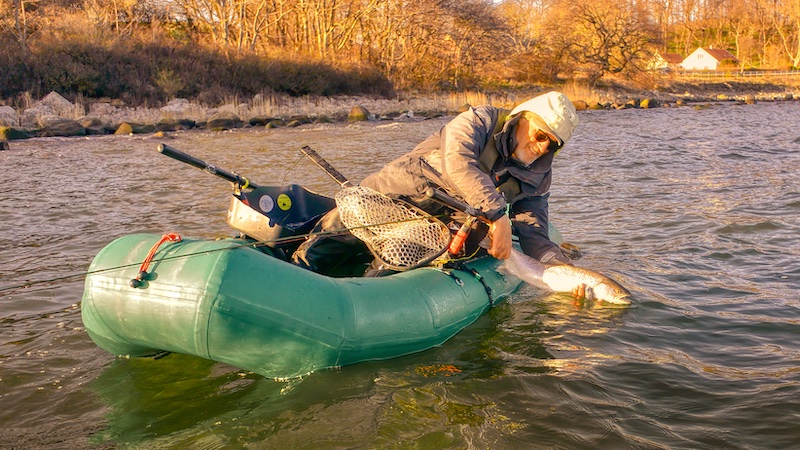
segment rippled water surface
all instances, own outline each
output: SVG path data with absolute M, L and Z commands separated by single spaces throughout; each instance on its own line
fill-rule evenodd
M 500 449 L 535 448 L 791 448 L 800 443 L 800 175 L 800 102 L 694 108 L 580 112 L 581 125 L 567 148 L 556 159 L 551 215 L 567 240 L 585 250 L 580 265 L 611 275 L 634 293 L 635 309 L 604 309 L 527 287 L 440 347 L 411 356 L 323 371 L 294 382 L 273 381 L 193 356 L 170 355 L 160 359 L 117 360 L 94 345 L 82 327 L 79 306 L 83 289 L 81 274 L 101 247 L 120 235 L 144 231 L 210 238 L 234 235 L 224 222 L 230 188 L 224 181 L 156 153 L 157 138 L 132 136 L 14 141 L 0 159 L 0 448 L 489 448 Z M 310 144 L 350 178 L 358 181 L 445 124 L 446 118 L 420 122 L 311 125 L 295 129 L 176 134 L 167 143 L 265 185 L 286 179 L 332 195 L 337 186 L 313 164 L 300 159 L 299 146 Z

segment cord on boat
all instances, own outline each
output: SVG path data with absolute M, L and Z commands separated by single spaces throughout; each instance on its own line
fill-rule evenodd
M 24 283 L 0 288 L 0 293 L 29 288 L 33 286 L 80 278 L 91 275 L 128 269 L 132 267 L 140 266 L 139 273 L 147 268 L 151 263 L 192 257 L 202 255 L 206 255 L 212 252 L 232 250 L 242 248 L 249 247 L 257 249 L 264 246 L 301 241 L 314 236 L 330 236 L 341 235 L 349 233 L 351 229 L 345 228 L 334 230 L 313 232 L 295 236 L 291 236 L 264 241 L 248 242 L 228 247 L 211 250 L 206 250 L 190 253 L 162 257 L 157 259 L 151 256 L 147 266 L 142 263 L 133 263 L 68 275 L 41 280 L 31 281 Z M 424 218 L 416 218 L 390 222 L 386 224 L 396 223 L 413 220 L 420 220 Z M 448 215 L 442 214 L 434 217 L 445 217 Z M 150 250 L 154 253 L 157 246 Z M 382 225 L 384 224 L 374 224 L 368 226 Z M 146 277 L 146 272 L 143 277 L 141 281 Z M 180 241 L 180 236 L 173 234 L 179 238 Z

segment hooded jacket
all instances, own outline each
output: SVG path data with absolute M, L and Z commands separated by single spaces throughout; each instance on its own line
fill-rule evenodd
M 391 162 L 378 172 L 365 178 L 360 184 L 388 195 L 404 197 L 430 212 L 430 204 L 424 201 L 424 192 L 430 186 L 442 188 L 455 197 L 484 212 L 492 222 L 506 213 L 507 205 L 515 236 L 519 236 L 522 249 L 526 254 L 546 262 L 569 261 L 549 238 L 548 199 L 552 176 L 552 163 L 555 152 L 551 151 L 540 157 L 529 167 L 523 167 L 509 157 L 516 145 L 514 129 L 520 119 L 522 110 L 515 110 L 513 116 L 506 110 L 490 106 L 472 107 L 460 114 L 438 131 L 423 141 L 411 152 Z M 577 116 L 573 118 L 577 126 Z

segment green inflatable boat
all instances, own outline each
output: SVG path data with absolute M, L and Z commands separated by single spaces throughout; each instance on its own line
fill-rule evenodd
M 377 278 L 333 278 L 302 269 L 265 252 L 246 246 L 246 241 L 232 239 L 211 241 L 187 239 L 161 246 L 144 286 L 133 289 L 130 285 L 147 253 L 162 236 L 150 234 L 134 234 L 115 240 L 98 254 L 91 265 L 82 304 L 82 319 L 89 334 L 96 344 L 114 355 L 147 356 L 166 351 L 190 354 L 222 362 L 272 378 L 289 378 L 303 375 L 320 369 L 400 356 L 421 351 L 442 344 L 518 288 L 520 280 L 495 272 L 499 262 L 490 256 L 466 263 L 459 269 L 421 268 Z
M 329 276 L 309 271 L 287 261 L 300 236 L 309 232 L 320 217 L 335 205 L 332 199 L 307 191 L 300 186 L 259 186 L 215 168 L 215 174 L 234 181 L 235 188 L 228 214 L 228 223 L 241 234 L 239 238 L 216 240 L 183 239 L 152 234 L 129 234 L 110 243 L 94 258 L 88 272 L 82 304 L 82 320 L 89 335 L 98 346 L 115 355 L 135 357 L 153 356 L 165 352 L 191 354 L 278 379 L 297 377 L 325 368 L 396 357 L 428 349 L 445 342 L 519 287 L 521 280 L 497 272 L 500 261 L 487 256 L 452 265 L 421 267 L 381 277 Z M 183 161 L 201 167 L 203 163 L 166 146 Z M 550 230 L 555 239 L 561 240 L 554 228 Z M 242 184 L 253 190 L 243 193 Z

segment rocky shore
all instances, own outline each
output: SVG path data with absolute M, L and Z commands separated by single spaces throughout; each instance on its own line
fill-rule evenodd
M 114 101 L 95 101 L 86 105 L 81 102 L 73 103 L 54 91 L 21 111 L 8 106 L 0 106 L 0 150 L 9 148 L 8 141 L 41 137 L 59 137 L 113 134 L 122 135 L 172 132 L 180 130 L 202 129 L 219 131 L 247 127 L 294 127 L 310 123 L 376 120 L 419 120 L 446 115 L 454 115 L 472 105 L 488 103 L 507 108 L 540 92 L 495 95 L 485 94 L 450 94 L 419 96 L 406 95 L 397 99 L 374 99 L 358 97 L 293 98 L 286 96 L 257 96 L 246 102 L 234 102 L 215 108 L 210 108 L 182 99 L 174 99 L 161 108 L 131 108 Z M 735 102 L 751 104 L 760 101 L 790 101 L 800 99 L 800 88 L 790 86 L 757 84 L 733 86 L 728 83 L 702 84 L 674 84 L 669 91 L 655 91 L 634 93 L 621 91 L 591 92 L 566 92 L 573 100 L 578 109 L 607 109 L 675 107 L 715 102 Z

